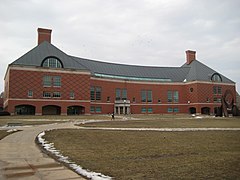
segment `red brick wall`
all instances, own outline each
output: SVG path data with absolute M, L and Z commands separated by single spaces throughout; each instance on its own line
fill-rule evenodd
M 74 91 L 75 95 L 75 99 L 80 100 L 89 100 L 90 95 L 89 88 L 89 80 L 90 76 L 89 75 L 79 74 L 71 74 L 51 72 L 28 71 L 24 70 L 10 70 L 10 80 L 9 87 L 10 85 L 9 97 L 12 98 L 30 98 L 27 96 L 28 90 L 32 90 L 33 92 L 33 99 L 45 99 L 47 98 L 43 98 L 43 91 L 48 91 L 52 92 L 57 91 L 62 93 L 61 98 L 56 98 L 58 99 L 65 100 L 69 100 L 70 96 L 69 95 L 70 91 Z M 43 77 L 47 75 L 52 76 L 61 76 L 61 87 L 43 87 Z
M 127 90 L 127 96 L 131 103 L 131 113 L 136 114 L 142 113 L 141 112 L 142 107 L 146 107 L 146 108 L 150 107 L 153 108 L 153 113 L 167 113 L 167 109 L 168 107 L 172 107 L 173 108 L 178 107 L 180 113 L 186 113 L 188 108 L 186 107 L 187 105 L 186 97 L 185 88 L 184 84 L 180 85 L 175 85 L 170 83 L 166 84 L 134 83 L 126 81 L 124 82 L 114 81 L 116 82 L 110 81 L 92 79 L 90 84 L 93 86 L 98 86 L 102 88 L 102 100 L 97 102 L 94 102 L 94 106 L 98 106 L 97 105 L 102 107 L 102 113 L 106 113 L 113 112 L 115 97 L 115 89 L 118 88 L 122 88 L 120 89 L 126 88 Z M 177 103 L 168 103 L 167 100 L 167 92 L 168 90 L 175 91 L 179 91 L 179 102 Z M 149 103 L 144 102 L 143 104 L 141 101 L 141 90 L 152 90 L 152 96 L 153 102 Z M 110 97 L 110 102 L 106 108 L 105 105 L 100 103 L 107 103 L 107 97 Z M 133 98 L 135 98 L 136 102 L 133 102 Z M 161 103 L 158 102 L 158 99 L 160 99 Z M 112 105 L 109 104 L 111 103 Z
M 36 106 L 36 113 L 41 113 L 41 106 L 50 105 L 55 105 L 62 106 L 62 113 L 66 113 L 66 107 L 74 105 L 83 106 L 85 107 L 85 113 L 89 114 L 89 96 L 90 98 L 89 83 L 90 75 L 86 74 L 63 73 L 59 72 L 50 72 L 34 71 L 22 70 L 10 69 L 9 86 L 9 99 L 23 99 L 23 101 L 9 101 L 7 109 L 10 113 L 14 113 L 14 109 L 16 105 L 32 105 Z M 61 87 L 43 87 L 43 77 L 47 75 L 52 76 L 61 76 Z M 43 98 L 43 91 L 54 92 L 61 92 L 61 98 Z M 29 89 L 33 91 L 33 97 L 28 97 L 28 93 Z M 74 92 L 75 98 L 73 99 L 70 98 L 70 92 L 72 91 Z
M 151 108 L 153 109 L 153 113 L 161 114 L 166 113 L 169 107 L 179 109 L 179 113 L 189 113 L 189 108 L 194 106 L 199 114 L 202 107 L 209 107 L 212 114 L 214 112 L 214 108 L 221 105 L 213 102 L 214 95 L 213 94 L 213 86 L 222 86 L 222 95 L 228 88 L 232 91 L 235 97 L 236 93 L 234 85 L 229 85 L 210 83 L 202 83 L 198 82 L 192 83 L 149 83 L 125 81 L 111 81 L 102 79 L 90 78 L 90 75 L 86 74 L 78 74 L 70 72 L 69 73 L 53 72 L 34 71 L 10 69 L 9 86 L 9 98 L 7 111 L 14 113 L 15 106 L 26 104 L 36 106 L 36 114 L 41 114 L 42 110 L 42 106 L 53 105 L 61 106 L 62 110 L 61 109 L 62 114 L 66 114 L 68 106 L 76 105 L 85 107 L 85 113 L 90 114 L 90 106 L 97 107 L 101 107 L 102 111 L 102 114 L 112 113 L 114 111 L 115 93 L 116 88 L 127 88 L 127 96 L 131 103 L 131 113 L 136 114 L 142 113 L 141 112 L 142 107 Z M 61 76 L 61 87 L 43 87 L 43 75 L 57 76 Z M 99 86 L 102 90 L 101 100 L 90 102 L 90 86 Z M 152 90 L 152 96 L 153 102 L 149 103 L 141 103 L 141 90 Z M 169 90 L 179 92 L 179 103 L 167 103 L 167 91 Z M 55 92 L 53 91 L 61 92 L 61 98 L 43 98 L 43 91 Z M 70 91 L 74 91 L 75 95 L 75 100 L 70 99 Z M 33 97 L 27 97 L 28 90 L 33 90 Z M 108 97 L 110 97 L 110 101 L 106 102 Z M 137 102 L 132 102 L 134 97 Z M 192 88 L 193 92 L 190 92 L 190 88 Z M 207 98 L 209 98 L 210 102 L 207 102 Z M 162 102 L 158 102 L 159 98 Z M 221 94 L 216 96 L 221 97 Z

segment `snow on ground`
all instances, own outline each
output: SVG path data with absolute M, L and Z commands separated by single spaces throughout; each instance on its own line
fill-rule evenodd
M 193 131 L 240 131 L 240 128 L 105 128 L 99 127 L 101 128 L 95 127 L 79 127 L 79 129 L 96 130 L 108 130 L 125 131 L 152 131 L 169 132 L 176 132 Z
M 57 157 L 59 161 L 65 163 L 69 165 L 69 167 L 79 174 L 90 179 L 95 180 L 110 180 L 113 178 L 108 176 L 107 176 L 100 173 L 93 172 L 87 169 L 83 169 L 80 165 L 78 165 L 74 162 L 72 162 L 69 158 L 62 155 L 60 151 L 56 150 L 54 146 L 54 143 L 50 143 L 43 138 L 43 137 L 45 134 L 45 132 L 41 132 L 37 137 L 40 144 L 41 142 L 41 144 L 45 150 L 51 153 Z
M 9 133 L 19 131 L 16 129 L 10 129 L 6 131 Z

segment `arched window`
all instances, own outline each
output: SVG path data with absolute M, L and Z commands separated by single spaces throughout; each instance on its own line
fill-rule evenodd
M 216 73 L 214 73 L 211 78 L 212 81 L 215 82 L 222 82 L 222 78 L 221 78 L 220 74 Z
M 57 68 L 63 68 L 62 62 L 58 59 L 54 57 L 49 57 L 45 59 L 44 59 L 42 63 L 42 67 Z

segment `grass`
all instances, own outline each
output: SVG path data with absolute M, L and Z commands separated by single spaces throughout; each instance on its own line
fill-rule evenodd
M 119 121 L 98 122 L 94 123 L 81 125 L 81 126 L 90 127 L 105 127 L 126 128 L 206 128 L 236 128 L 240 128 L 240 118 L 212 118 L 206 117 L 201 119 L 181 117 L 176 118 L 172 117 L 167 118 L 157 117 L 158 116 L 148 117 L 144 116 L 137 119 L 139 119 L 140 120 Z
M 236 179 L 240 177 L 240 131 L 217 131 L 181 132 L 126 131 L 86 130 L 82 129 L 74 130 L 65 129 L 46 132 L 45 138 L 50 142 L 54 142 L 55 147 L 60 150 L 64 155 L 69 157 L 78 164 L 87 169 L 120 179 L 207 179 L 211 178 L 218 179 Z M 85 124 L 85 126 L 112 127 L 202 127 L 239 127 L 240 119 L 234 118 L 221 118 L 195 119 L 180 117 L 157 118 L 157 116 L 145 117 L 147 116 L 138 116 L 139 120 L 121 121 L 113 121 L 89 124 Z
M 22 125 L 37 125 L 46 124 L 66 122 L 66 121 L 83 120 L 93 119 L 100 120 L 109 120 L 110 118 L 110 116 L 106 115 L 94 115 L 88 116 L 90 115 L 69 116 L 27 116 L 21 115 L 23 116 L 0 116 L 0 126 L 3 126 L 8 124 L 6 123 L 17 122 L 22 123 Z
M 7 132 L 7 130 L 0 130 L 0 140 L 4 138 L 5 137 L 11 133 Z

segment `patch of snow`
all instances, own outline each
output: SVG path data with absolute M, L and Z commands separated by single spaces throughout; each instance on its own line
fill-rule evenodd
M 80 127 L 79 129 L 96 130 L 108 130 L 125 131 L 152 131 L 169 132 L 176 132 L 193 131 L 240 131 L 240 128 L 109 128 L 87 127 Z
M 10 129 L 6 132 L 10 133 L 11 132 L 15 132 L 19 130 L 16 129 Z
M 90 179 L 95 180 L 110 180 L 113 178 L 108 176 L 107 176 L 100 173 L 93 172 L 87 169 L 83 169 L 82 167 L 78 165 L 74 162 L 70 161 L 71 160 L 67 157 L 62 155 L 59 150 L 55 149 L 54 144 L 55 143 L 50 143 L 43 138 L 43 137 L 45 134 L 45 132 L 41 132 L 37 137 L 40 144 L 41 142 L 41 144 L 45 150 L 51 153 L 57 157 L 60 162 L 62 162 L 67 163 L 70 167 L 72 169 L 79 174 Z
M 198 116 L 194 117 L 197 119 L 202 119 L 204 117 Z

